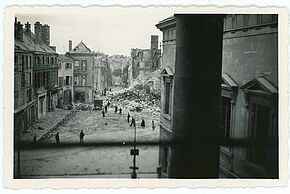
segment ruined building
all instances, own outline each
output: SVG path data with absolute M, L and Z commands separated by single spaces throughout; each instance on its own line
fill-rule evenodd
M 127 81 L 128 83 L 128 77 L 126 71 L 127 71 L 127 65 L 128 67 L 131 61 L 129 57 L 128 56 L 120 55 L 113 55 L 108 58 L 108 60 L 112 73 L 112 84 L 115 86 L 128 86 Z
M 108 56 L 101 53 L 95 53 L 95 60 L 94 64 L 95 64 L 94 72 L 95 76 L 94 75 L 96 86 L 95 94 L 101 95 L 99 94 L 103 93 L 101 92 L 108 88 L 111 87 L 111 73 L 110 64 L 108 61 Z
M 158 36 L 154 35 L 151 35 L 151 45 L 150 49 L 141 49 L 137 48 L 131 49 L 132 67 L 133 79 L 134 79 L 140 74 L 142 75 L 144 72 L 153 71 L 159 67 L 160 67 L 160 49 L 158 49 Z

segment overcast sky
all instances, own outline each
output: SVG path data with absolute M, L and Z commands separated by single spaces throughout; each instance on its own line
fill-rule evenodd
M 176 8 L 162 7 L 139 8 L 141 7 L 130 8 L 114 7 L 110 8 L 106 7 L 84 8 L 53 8 L 48 9 L 35 8 L 31 11 L 27 11 L 27 13 L 23 13 L 15 14 L 21 23 L 26 23 L 27 21 L 33 24 L 37 21 L 41 23 L 50 25 L 50 34 L 51 45 L 56 46 L 58 53 L 65 53 L 68 49 L 68 41 L 72 39 L 74 48 L 81 40 L 92 50 L 100 51 L 110 55 L 117 54 L 130 55 L 131 48 L 150 48 L 150 35 L 159 35 L 159 42 L 162 38 L 162 33 L 154 26 L 160 21 L 173 15 L 174 13 L 186 11 L 184 8 Z M 32 25 L 32 31 L 34 31 L 34 26 Z

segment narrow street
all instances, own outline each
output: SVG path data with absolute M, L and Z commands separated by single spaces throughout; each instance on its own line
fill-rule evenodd
M 47 176 L 51 177 L 60 176 L 75 176 L 98 175 L 111 175 L 112 178 L 125 174 L 121 177 L 130 178 L 131 169 L 128 168 L 132 165 L 133 156 L 130 155 L 130 150 L 132 147 L 125 145 L 121 147 L 117 146 L 109 147 L 96 147 L 92 146 L 88 147 L 79 147 L 67 148 L 26 150 L 21 152 L 21 176 L 26 177 L 30 177 Z M 78 111 L 73 118 L 64 125 L 46 135 L 42 142 L 51 143 L 55 143 L 55 135 L 58 131 L 60 135 L 60 143 L 66 142 L 73 143 L 79 143 L 79 134 L 82 129 L 85 133 L 84 142 L 90 142 L 133 141 L 134 135 L 134 128 L 129 126 L 127 119 L 128 110 L 124 107 L 121 115 L 114 112 L 114 106 L 112 103 L 105 118 L 102 117 L 101 111 Z M 130 112 L 131 116 L 135 116 L 137 131 L 137 140 L 148 141 L 159 141 L 159 118 L 152 114 L 140 112 Z M 136 173 L 147 174 L 152 178 L 156 176 L 156 170 L 158 163 L 159 146 L 139 146 L 139 156 L 137 156 L 137 165 L 139 169 Z M 145 128 L 140 127 L 142 117 L 146 123 Z M 156 127 L 153 132 L 151 125 L 152 120 L 156 122 Z

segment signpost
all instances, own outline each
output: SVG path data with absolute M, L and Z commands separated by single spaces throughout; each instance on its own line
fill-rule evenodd
M 138 178 L 137 177 L 136 169 L 137 170 L 140 168 L 136 167 L 136 155 L 139 155 L 139 149 L 136 149 L 136 125 L 134 125 L 134 148 L 130 150 L 130 155 L 133 155 L 133 165 L 134 166 L 128 167 L 133 170 L 132 175 L 131 173 L 131 178 L 134 179 Z

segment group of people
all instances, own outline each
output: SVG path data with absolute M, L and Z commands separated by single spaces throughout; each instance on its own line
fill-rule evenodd
M 131 118 L 131 122 L 130 127 L 134 126 L 135 128 L 136 126 L 136 122 L 134 117 L 131 117 L 130 112 L 129 114 L 128 112 L 127 118 L 127 122 L 130 123 L 130 118 Z M 108 101 L 105 106 L 103 110 L 102 109 L 102 114 L 104 118 L 105 116 L 105 115 L 108 111 L 108 107 L 110 106 L 110 102 Z M 122 110 L 121 106 L 119 109 L 117 105 L 114 106 L 115 113 L 116 115 L 119 111 L 120 116 L 122 114 Z M 152 128 L 152 131 L 154 131 L 156 127 L 154 122 L 153 119 L 151 124 Z M 141 121 L 141 127 L 144 128 L 145 128 L 145 121 L 143 118 Z
M 132 117 L 130 127 L 136 127 L 136 122 L 134 117 Z M 152 128 L 152 131 L 154 131 L 156 127 L 153 119 L 151 124 Z M 143 118 L 141 121 L 141 127 L 144 128 L 145 128 L 145 121 Z M 127 122 L 130 123 L 130 117 L 131 117 L 130 113 L 128 113 L 127 118 Z
M 136 123 L 135 118 L 128 113 L 127 118 L 127 122 L 130 123 L 130 127 L 136 127 Z M 110 106 L 110 102 L 108 101 L 104 107 L 104 109 L 102 109 L 102 114 L 104 118 L 105 116 L 105 115 L 108 111 L 108 107 Z M 84 143 L 84 138 L 85 134 L 82 129 L 79 135 L 80 143 Z M 58 131 L 55 136 L 56 143 L 59 144 L 60 142 L 60 136 Z M 122 107 L 118 108 L 118 106 L 115 106 L 115 115 L 119 110 L 119 114 L 122 114 Z M 156 127 L 154 121 L 155 120 L 152 120 L 151 127 L 152 127 L 152 131 L 154 131 Z M 143 118 L 141 121 L 141 127 L 144 128 L 145 128 L 145 121 Z M 36 142 L 36 135 L 33 140 L 34 141 Z M 130 117 L 131 119 L 131 124 L 130 121 Z
M 84 139 L 85 133 L 83 131 L 82 129 L 79 135 L 80 143 L 84 143 Z M 55 136 L 56 144 L 59 144 L 60 142 L 60 136 L 58 131 Z

